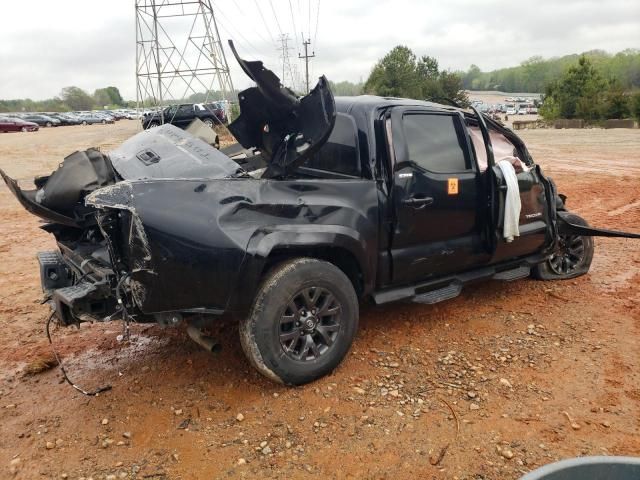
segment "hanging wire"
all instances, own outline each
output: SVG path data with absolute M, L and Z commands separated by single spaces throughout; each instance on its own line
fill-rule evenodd
M 92 391 L 87 391 L 80 387 L 71 380 L 70 379 L 56 349 L 53 344 L 51 335 L 50 330 L 50 325 L 55 315 L 55 312 L 52 312 L 48 318 L 46 324 L 45 328 L 47 337 L 57 363 L 59 367 L 63 377 L 65 381 L 75 389 L 84 395 L 89 396 L 98 396 L 99 394 L 112 389 L 111 385 L 104 386 Z

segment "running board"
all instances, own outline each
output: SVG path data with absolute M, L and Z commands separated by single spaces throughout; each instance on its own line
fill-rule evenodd
M 491 277 L 495 280 L 498 280 L 510 282 L 513 281 L 528 277 L 530 274 L 532 268 L 524 266 L 517 268 L 513 269 L 504 271 L 497 273 Z
M 426 304 L 433 304 L 454 298 L 460 295 L 462 288 L 462 283 L 452 283 L 444 287 L 414 296 L 411 301 L 415 303 Z

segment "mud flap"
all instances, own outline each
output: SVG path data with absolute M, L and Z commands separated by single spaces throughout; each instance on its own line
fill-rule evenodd
M 569 235 L 592 236 L 606 237 L 631 238 L 640 239 L 640 234 L 617 231 L 613 230 L 593 228 L 590 227 L 573 224 L 567 221 L 563 216 L 563 212 L 558 212 L 558 233 L 561 235 Z

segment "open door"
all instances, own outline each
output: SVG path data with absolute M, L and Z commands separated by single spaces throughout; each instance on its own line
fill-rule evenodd
M 475 133 L 474 144 L 480 164 L 486 169 L 483 175 L 483 181 L 486 191 L 487 203 L 485 239 L 487 248 L 492 255 L 492 263 L 527 255 L 539 251 L 546 244 L 550 244 L 553 240 L 548 227 L 551 221 L 544 180 L 537 166 L 532 163 L 523 144 L 513 141 L 500 131 L 487 125 L 484 116 L 474 108 L 477 120 L 479 132 Z M 521 207 L 519 222 L 520 236 L 508 243 L 504 237 L 504 224 L 507 187 L 503 172 L 497 163 L 501 161 L 511 161 L 517 175 Z

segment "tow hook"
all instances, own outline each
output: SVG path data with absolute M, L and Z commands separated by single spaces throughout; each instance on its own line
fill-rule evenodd
M 211 337 L 206 335 L 199 329 L 191 325 L 187 326 L 187 332 L 190 338 L 195 342 L 201 346 L 206 350 L 212 353 L 219 353 L 222 348 L 220 344 L 216 342 L 216 340 Z

